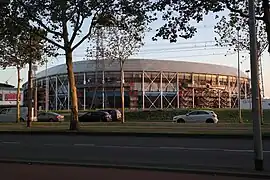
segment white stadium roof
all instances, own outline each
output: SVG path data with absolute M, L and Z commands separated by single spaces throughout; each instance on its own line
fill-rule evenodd
M 237 76 L 237 69 L 233 67 L 212 64 L 202 63 L 198 63 L 185 61 L 167 60 L 140 59 L 130 59 L 125 62 L 124 66 L 124 70 L 127 71 L 139 72 L 142 71 L 154 71 L 175 72 L 198 73 L 215 74 Z M 73 63 L 73 68 L 75 73 L 84 72 L 94 72 L 96 69 L 96 61 L 92 60 L 87 61 L 78 61 Z M 67 74 L 66 64 L 62 64 L 47 69 L 48 76 L 52 76 L 60 74 Z M 109 61 L 105 61 L 105 71 L 120 71 L 119 63 Z M 46 76 L 46 70 L 37 73 L 37 78 L 41 78 Z M 248 77 L 244 72 L 240 72 L 242 77 Z

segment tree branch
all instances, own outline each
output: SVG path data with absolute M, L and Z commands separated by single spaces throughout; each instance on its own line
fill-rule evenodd
M 95 19 L 98 13 L 96 11 L 96 14 L 94 16 L 90 26 L 89 27 L 88 32 L 77 44 L 72 47 L 72 51 L 82 44 L 91 34 L 92 32 L 92 28 L 97 24 L 94 24 L 93 20 Z
M 12 21 L 13 21 L 23 28 L 31 32 L 32 32 L 38 36 L 42 38 L 55 46 L 62 49 L 65 49 L 64 46 L 61 45 L 45 36 L 40 34 L 41 33 L 38 33 L 34 31 L 32 31 L 31 27 L 30 27 L 25 24 L 20 22 L 13 18 L 12 14 L 10 17 Z
M 78 8 L 78 15 L 76 23 L 74 27 L 74 30 L 72 36 L 70 40 L 70 44 L 74 44 L 73 43 L 76 37 L 77 33 L 81 28 L 84 22 L 85 18 L 87 15 L 84 17 L 83 15 L 81 21 L 80 20 L 81 13 L 80 8 Z M 85 1 L 86 0 L 83 0 L 78 2 L 78 7 L 80 7 Z M 73 14 L 75 14 L 76 10 L 76 9 L 75 7 Z M 91 13 L 91 11 L 88 13 L 86 14 L 89 14 Z
M 242 10 L 233 8 L 231 5 L 231 1 L 230 3 L 229 0 L 225 0 L 225 4 L 228 10 L 229 9 L 231 12 L 239 14 L 241 17 L 249 18 L 249 15 L 244 13 Z M 256 15 L 256 19 L 261 20 L 263 20 L 263 17 L 257 16 Z
M 75 26 L 74 25 L 74 30 L 72 36 L 70 40 L 70 44 L 72 44 L 74 41 L 76 37 L 77 33 L 80 29 L 83 24 L 85 18 L 83 16 L 80 23 L 80 13 L 78 9 L 78 15 Z
M 42 21 L 37 18 L 31 13 L 26 5 L 20 0 L 19 1 L 19 2 L 23 7 L 26 11 L 28 15 L 31 18 L 35 21 L 48 32 L 52 34 L 56 34 L 54 35 L 62 37 L 62 34 L 59 32 L 51 30 L 50 28 L 45 25 Z
M 67 22 L 68 20 L 66 18 L 66 13 L 67 9 L 66 8 L 66 3 L 64 7 L 62 5 L 61 8 L 61 21 L 63 30 L 62 35 L 64 41 L 64 45 L 65 49 L 64 50 L 66 50 L 66 48 L 70 46 L 70 44 L 68 36 L 69 36 L 68 33 Z

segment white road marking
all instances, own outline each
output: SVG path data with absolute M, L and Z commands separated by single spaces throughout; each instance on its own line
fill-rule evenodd
M 161 149 L 176 150 L 188 150 L 203 151 L 210 151 L 208 150 L 217 151 L 221 149 L 217 149 L 203 148 L 193 148 L 179 147 L 158 147 Z
M 108 148 L 114 148 L 129 149 L 148 149 L 152 148 L 156 149 L 158 147 L 151 147 L 137 146 L 125 146 L 111 145 L 95 145 L 95 147 Z
M 57 147 L 70 146 L 66 144 L 43 144 L 44 146 L 48 146 Z
M 179 147 L 167 146 L 169 147 L 163 146 L 159 146 L 161 147 L 155 146 L 130 146 L 112 145 L 105 145 L 87 144 L 80 143 L 76 144 L 56 144 L 50 143 L 52 144 L 42 144 L 45 146 L 59 147 L 68 146 L 87 147 L 104 148 L 110 148 L 129 149 L 146 149 L 159 150 L 157 149 L 165 150 L 169 150 L 196 151 L 216 151 L 225 152 L 244 153 L 253 153 L 254 151 L 255 150 L 249 149 L 231 149 L 213 148 L 209 148 L 183 147 Z M 21 144 L 21 142 L 13 141 L 0 141 L 1 144 Z M 265 150 L 262 152 L 266 153 L 270 153 L 270 150 Z
M 57 144 L 42 144 L 45 146 L 55 146 Z
M 93 147 L 108 148 L 113 148 L 130 149 L 156 149 L 173 150 L 178 150 L 195 151 L 218 151 L 227 152 L 244 153 L 253 153 L 254 151 L 255 150 L 243 149 L 230 149 L 212 148 L 197 148 L 179 147 L 155 147 L 137 146 L 126 146 L 108 145 L 93 145 Z M 264 153 L 270 153 L 270 151 L 269 150 L 265 150 Z
M 7 144 L 20 144 L 20 142 L 12 141 L 3 141 L 0 143 Z
M 242 153 L 244 152 L 249 153 L 253 153 L 254 151 L 255 150 L 243 149 L 229 149 L 213 148 L 194 148 L 178 147 L 158 147 L 161 149 L 167 149 L 171 150 L 172 149 L 179 150 L 183 150 L 198 151 L 216 151 L 231 152 L 237 152 Z M 265 149 L 264 153 L 270 153 L 270 151 L 266 150 Z
M 75 146 L 82 146 L 87 147 L 91 146 L 92 147 L 96 145 L 94 144 L 72 144 Z
M 225 149 L 222 151 L 229 152 L 243 152 L 252 153 L 255 151 L 253 150 L 237 150 L 229 149 Z M 269 151 L 265 151 L 263 152 L 267 152 Z

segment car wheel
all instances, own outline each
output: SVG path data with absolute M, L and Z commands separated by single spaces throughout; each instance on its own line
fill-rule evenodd
M 212 119 L 208 119 L 207 118 L 206 123 L 214 123 L 214 120 Z
M 185 123 L 185 120 L 183 119 L 179 119 L 178 118 L 177 123 Z
M 51 118 L 50 117 L 49 122 L 53 122 L 55 121 Z

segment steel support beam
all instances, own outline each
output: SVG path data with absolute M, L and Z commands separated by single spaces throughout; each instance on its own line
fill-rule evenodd
M 68 80 L 68 110 L 70 110 L 70 85 Z
M 84 85 L 84 87 L 83 92 L 84 96 L 83 94 L 84 98 L 83 96 L 84 99 L 83 102 L 84 100 L 83 105 L 83 109 L 86 110 L 86 89 Z M 86 73 L 84 73 L 84 84 L 85 86 L 86 84 Z
M 145 73 L 143 70 L 142 75 L 142 108 L 144 111 L 145 107 Z
M 177 107 L 179 110 L 180 106 L 180 101 L 179 97 L 180 99 L 179 92 L 179 73 L 177 73 L 177 80 L 176 84 L 177 88 L 176 87 L 177 93 Z
M 160 75 L 160 108 L 163 109 L 163 73 L 161 70 Z

